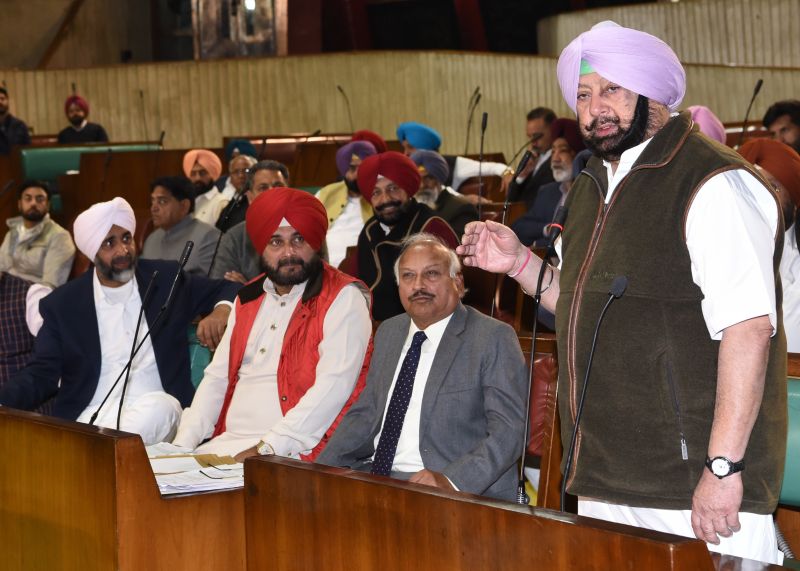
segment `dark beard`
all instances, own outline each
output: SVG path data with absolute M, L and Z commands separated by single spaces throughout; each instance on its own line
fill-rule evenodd
M 196 196 L 200 196 L 206 192 L 210 191 L 215 185 L 215 183 L 212 179 L 207 185 L 200 181 L 193 183 L 194 188 Z
M 293 286 L 314 278 L 322 272 L 323 266 L 321 258 L 316 254 L 307 262 L 296 256 L 290 258 L 286 258 L 279 261 L 277 267 L 271 266 L 262 259 L 261 262 L 261 269 L 272 283 L 279 286 Z M 301 271 L 294 275 L 284 276 L 280 274 L 280 267 L 292 264 L 302 264 Z
M 412 202 L 409 200 L 404 204 L 399 201 L 394 201 L 382 204 L 379 210 L 375 208 L 375 215 L 379 222 L 391 227 L 398 223 L 405 215 L 408 209 L 408 205 Z M 383 215 L 382 212 L 387 206 L 396 206 L 398 207 L 394 214 L 390 215 Z
M 127 283 L 133 276 L 135 271 L 137 260 L 135 256 L 129 254 L 126 256 L 119 256 L 112 259 L 111 265 L 107 265 L 97 256 L 95 257 L 94 264 L 102 276 L 108 280 L 123 283 Z M 125 260 L 130 261 L 130 268 L 123 270 L 115 270 L 112 265 L 116 262 L 120 262 Z
M 597 156 L 604 160 L 611 162 L 619 161 L 623 152 L 640 144 L 645 140 L 650 119 L 649 104 L 649 99 L 639 94 L 631 125 L 626 129 L 621 126 L 618 118 L 612 121 L 620 127 L 617 134 L 605 137 L 596 137 L 590 133 L 597 127 L 598 119 L 594 120 L 589 126 L 589 135 L 584 134 L 584 141 L 587 147 Z
M 78 127 L 83 123 L 84 119 L 83 117 L 75 116 L 69 118 L 69 122 L 75 127 L 77 128 Z
M 22 213 L 22 216 L 25 220 L 38 223 L 46 216 L 46 212 L 41 212 L 37 210 L 31 210 Z
M 357 183 L 357 180 L 350 180 L 346 178 L 345 177 L 344 181 L 349 192 L 356 194 L 360 194 L 360 190 Z

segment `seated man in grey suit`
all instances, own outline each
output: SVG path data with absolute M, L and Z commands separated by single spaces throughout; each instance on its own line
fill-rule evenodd
M 458 257 L 436 237 L 428 234 L 415 234 L 406 239 L 394 269 L 405 313 L 383 322 L 375 335 L 373 356 L 364 391 L 342 421 L 316 462 L 392 476 L 445 489 L 453 489 L 513 501 L 517 487 L 516 467 L 524 425 L 524 404 L 526 388 L 525 362 L 513 328 L 461 304 L 464 288 Z

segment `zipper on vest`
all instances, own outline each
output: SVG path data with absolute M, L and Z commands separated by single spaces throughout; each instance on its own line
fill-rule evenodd
M 673 374 L 671 363 L 668 359 L 667 362 L 666 367 L 667 379 L 673 403 L 674 410 L 677 416 L 680 439 L 681 453 L 682 460 L 688 461 L 688 448 L 686 442 L 685 434 L 683 426 L 682 415 L 681 409 Z

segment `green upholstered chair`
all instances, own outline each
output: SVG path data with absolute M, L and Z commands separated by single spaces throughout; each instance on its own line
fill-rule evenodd
M 189 342 L 189 351 L 191 375 L 192 382 L 195 388 L 198 387 L 203 377 L 205 369 L 211 361 L 212 352 L 206 347 L 201 345 L 196 333 L 197 327 L 195 323 L 189 326 L 188 336 Z
M 780 499 L 781 505 L 800 506 L 800 379 L 789 377 L 788 382 L 788 404 L 789 414 L 787 452 L 783 483 Z

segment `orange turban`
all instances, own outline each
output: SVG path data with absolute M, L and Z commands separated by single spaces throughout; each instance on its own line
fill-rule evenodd
M 246 230 L 257 252 L 261 255 L 284 218 L 296 230 L 315 251 L 319 251 L 328 229 L 328 218 L 324 205 L 313 195 L 305 191 L 282 187 L 263 191 L 248 207 L 246 213 Z
M 741 156 L 751 163 L 761 167 L 777 179 L 786 189 L 795 205 L 800 206 L 800 156 L 794 149 L 783 143 L 775 140 L 763 138 L 755 138 L 747 141 L 740 147 L 739 152 Z
M 193 166 L 198 163 L 207 170 L 213 180 L 217 180 L 220 176 L 222 172 L 222 164 L 218 156 L 213 152 L 203 149 L 194 149 L 189 151 L 184 155 L 183 162 L 183 170 L 186 177 L 189 177 Z
M 358 174 L 358 186 L 365 199 L 370 200 L 379 176 L 382 176 L 389 179 L 400 187 L 411 197 L 419 190 L 421 178 L 417 165 L 408 157 L 401 153 L 393 151 L 389 151 L 365 158 L 359 167 Z

